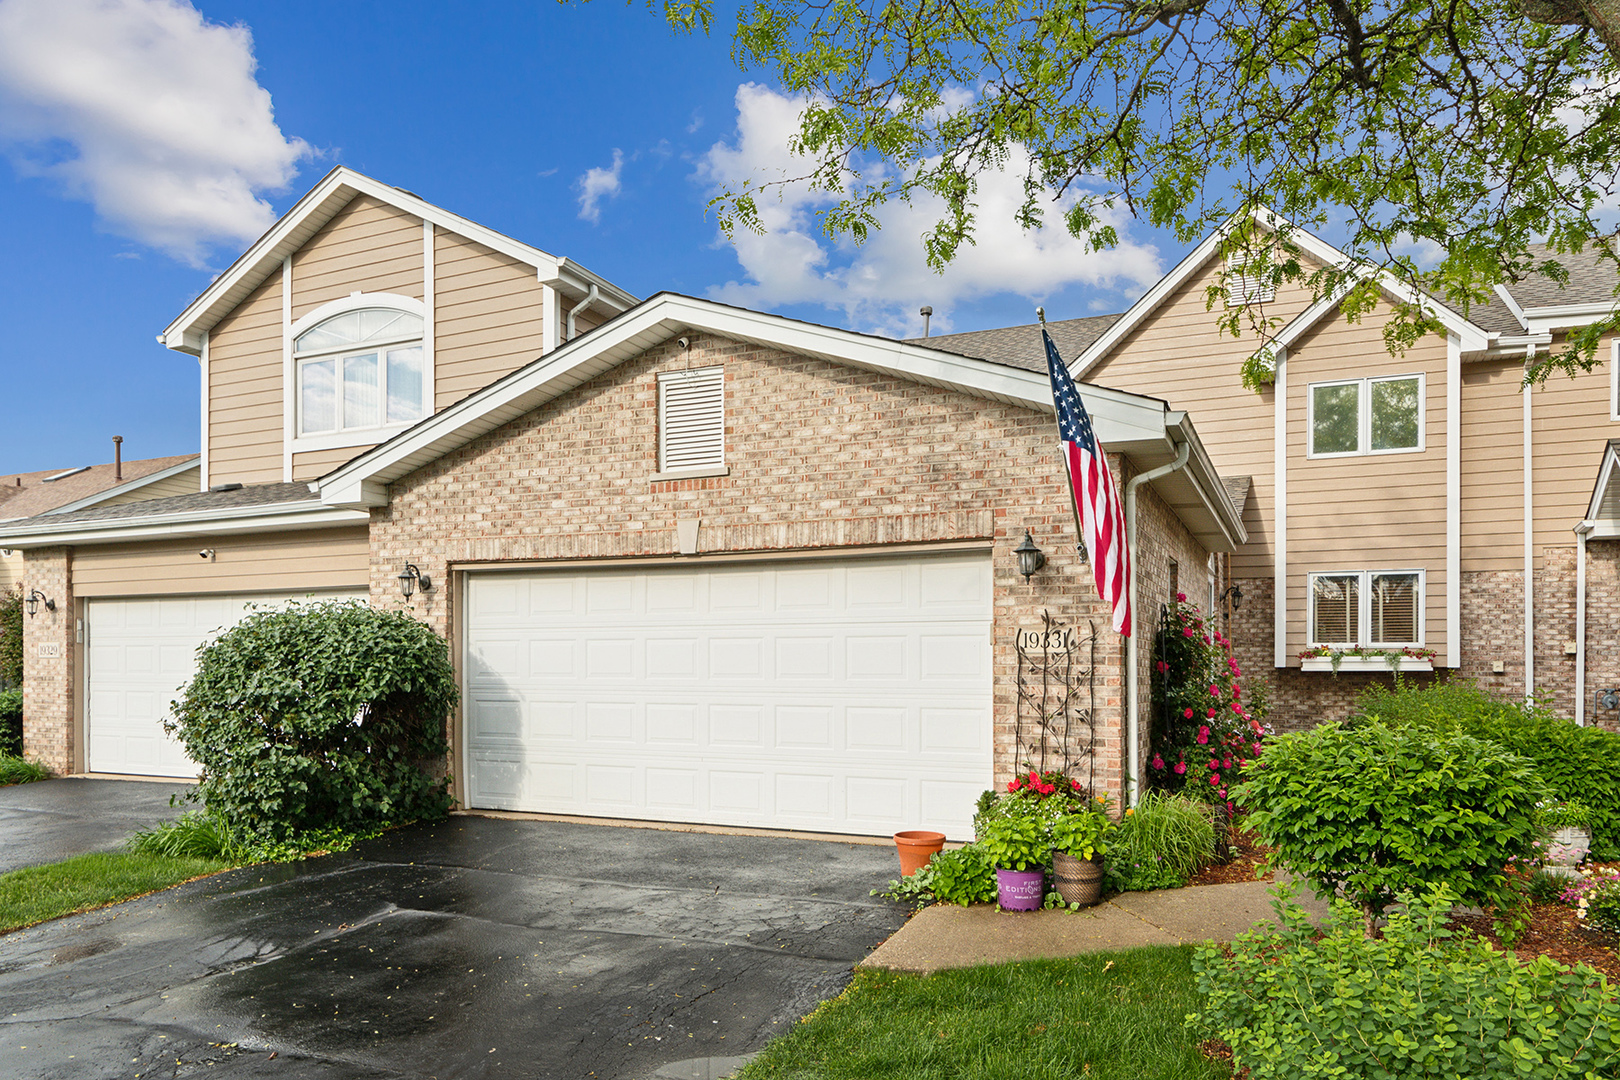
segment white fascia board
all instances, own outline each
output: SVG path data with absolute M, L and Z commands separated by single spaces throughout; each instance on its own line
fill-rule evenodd
M 888 374 L 1053 413 L 1048 376 L 903 342 L 810 324 L 673 294 L 661 294 L 605 326 L 565 344 L 526 367 L 473 394 L 321 478 L 318 486 L 325 503 L 357 507 L 379 505 L 377 488 L 365 489 L 364 484 L 383 486 L 662 341 L 693 329 Z M 1130 446 L 1166 445 L 1166 405 L 1160 400 L 1101 387 L 1080 387 L 1099 438 L 1109 447 L 1127 451 Z
M 622 313 L 639 303 L 639 299 L 599 275 L 564 257 L 557 260 L 554 269 L 549 273 L 544 269 L 536 270 L 539 283 L 555 288 L 561 287 L 571 293 L 582 295 L 588 294 L 591 285 L 597 285 L 599 300 L 617 313 Z
M 1586 325 L 1617 314 L 1617 307 L 1614 301 L 1533 308 L 1524 309 L 1525 321 L 1528 331 L 1533 334 L 1547 334 L 1558 330 L 1571 329 Z
M 1179 437 L 1176 441 L 1191 444 L 1187 465 L 1181 472 L 1191 481 L 1203 505 L 1230 547 L 1225 550 L 1235 550 L 1247 540 L 1246 528 L 1241 521 L 1241 511 L 1234 507 L 1221 478 L 1197 432 L 1189 415 L 1183 411 L 1167 414 L 1167 426 L 1177 429 Z
M 316 230 L 359 194 L 367 194 L 400 210 L 475 241 L 534 268 L 542 281 L 558 276 L 559 258 L 443 209 L 416 196 L 341 165 L 327 174 L 175 319 L 159 337 L 168 348 L 195 353 L 200 347 L 200 333 L 217 320 L 210 316 L 231 293 L 244 286 L 254 287 L 287 255 L 303 245 Z M 229 308 L 240 302 L 239 298 L 226 304 Z M 615 295 L 628 296 L 620 290 L 613 288 Z M 318 222 L 310 221 L 324 211 Z
M 0 529 L 0 546 L 21 549 L 66 545 L 81 545 L 157 539 L 268 532 L 360 525 L 369 523 L 369 513 L 311 503 L 224 508 L 188 513 L 78 522 L 58 525 L 45 524 L 26 528 Z M 39 518 L 26 518 L 19 521 L 36 523 Z
M 39 517 L 68 513 L 97 505 L 110 499 L 145 487 L 153 483 L 173 477 L 190 470 L 200 468 L 200 455 L 163 469 L 44 512 Z

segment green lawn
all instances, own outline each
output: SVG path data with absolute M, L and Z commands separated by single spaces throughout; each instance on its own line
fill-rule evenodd
M 129 899 L 236 866 L 234 863 L 213 859 L 121 853 L 84 854 L 58 863 L 22 869 L 0 875 L 0 933 L 72 913 Z
M 925 977 L 861 971 L 843 995 L 823 1005 L 797 1027 L 772 1041 L 738 1079 L 871 1080 L 880 1076 L 920 1080 L 1210 1080 L 1230 1076 L 1229 1068 L 1202 1058 L 1184 1026 L 1184 1016 L 1201 1008 L 1190 968 L 1191 947 L 1149 947 L 1058 961 L 1039 961 L 948 971 Z

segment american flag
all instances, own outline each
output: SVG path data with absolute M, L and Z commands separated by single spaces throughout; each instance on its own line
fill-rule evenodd
M 1132 631 L 1131 600 L 1128 587 L 1130 562 L 1124 511 L 1101 444 L 1096 438 L 1090 419 L 1067 368 L 1044 326 L 1042 330 L 1064 458 L 1082 542 L 1091 566 L 1100 598 L 1111 604 L 1114 630 L 1128 638 Z

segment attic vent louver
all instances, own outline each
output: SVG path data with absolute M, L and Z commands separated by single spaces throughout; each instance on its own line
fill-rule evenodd
M 661 472 L 720 467 L 724 465 L 724 399 L 723 368 L 709 368 L 690 371 L 664 373 L 659 376 L 659 428 L 660 442 L 659 467 Z

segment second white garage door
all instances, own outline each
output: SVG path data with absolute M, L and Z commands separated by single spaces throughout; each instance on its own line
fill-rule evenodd
M 926 827 L 969 839 L 974 801 L 992 781 L 991 567 L 987 553 L 659 569 L 470 573 L 465 591 L 466 753 L 470 804 L 477 807 L 865 834 Z
M 91 599 L 86 604 L 88 671 L 87 721 L 87 771 L 136 775 L 194 777 L 198 770 L 178 742 L 161 729 L 170 704 L 193 675 L 197 647 L 242 619 L 252 605 L 278 605 L 292 599 L 366 598 L 366 591 L 340 593 L 239 596 L 171 596 L 130 599 Z

